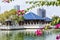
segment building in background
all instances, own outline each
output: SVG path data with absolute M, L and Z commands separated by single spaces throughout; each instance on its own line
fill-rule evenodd
M 38 10 L 37 8 L 37 13 L 39 16 L 43 18 L 46 17 L 46 10 L 42 8 L 42 10 L 40 7 Z
M 0 14 L 1 12 L 1 5 L 0 7 Z
M 19 10 L 20 10 L 20 5 L 16 5 L 15 4 L 14 9 Z

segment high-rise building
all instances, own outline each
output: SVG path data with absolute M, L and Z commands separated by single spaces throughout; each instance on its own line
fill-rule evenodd
M 14 9 L 19 10 L 20 10 L 20 5 L 16 5 L 15 4 Z
M 37 13 L 39 16 L 43 18 L 46 17 L 46 10 L 44 9 L 39 8 L 38 10 L 37 8 Z
M 0 14 L 1 12 L 1 5 L 0 7 Z

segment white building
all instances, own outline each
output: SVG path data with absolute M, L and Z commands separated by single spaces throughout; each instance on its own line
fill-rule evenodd
M 0 14 L 1 12 L 1 5 L 0 7 Z
M 41 17 L 43 18 L 46 17 L 46 10 L 42 8 L 43 9 L 39 8 L 37 10 L 37 14 Z
M 16 5 L 15 4 L 14 9 L 19 10 L 20 10 L 20 5 Z

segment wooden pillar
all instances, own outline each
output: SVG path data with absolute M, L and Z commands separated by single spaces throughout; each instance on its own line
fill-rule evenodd
M 21 25 L 21 21 L 19 21 L 19 27 Z
M 33 24 L 33 20 L 31 20 L 31 24 Z
M 36 24 L 36 21 L 34 19 L 34 24 Z
M 28 21 L 29 26 L 30 25 L 30 21 Z

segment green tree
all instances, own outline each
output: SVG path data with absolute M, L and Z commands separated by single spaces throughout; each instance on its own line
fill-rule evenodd
M 55 25 L 59 23 L 60 23 L 60 17 L 56 16 L 55 16 L 51 18 L 53 19 L 52 20 L 51 25 Z
M 44 1 L 40 0 L 42 1 L 26 1 L 27 4 L 31 4 L 31 7 L 27 8 L 27 11 L 36 7 L 45 6 L 43 5 L 50 6 L 52 5 L 53 7 L 55 5 L 56 6 L 60 6 L 60 0 L 54 1 Z

